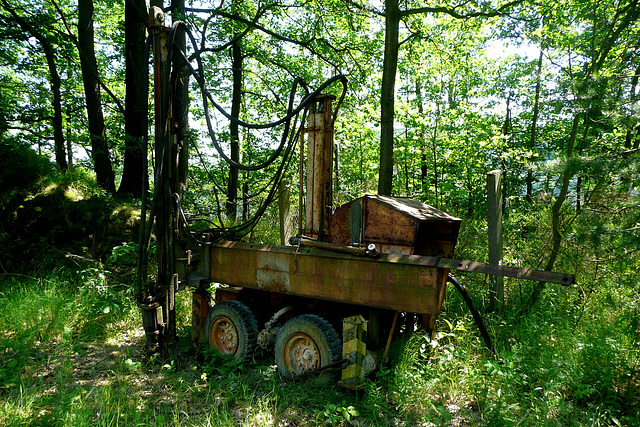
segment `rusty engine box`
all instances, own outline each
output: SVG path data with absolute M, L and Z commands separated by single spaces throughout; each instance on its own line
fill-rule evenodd
M 331 219 L 330 242 L 335 244 L 356 246 L 374 243 L 379 247 L 380 252 L 405 255 L 420 255 L 444 257 L 452 257 L 460 228 L 461 220 L 433 207 L 407 197 L 397 197 L 374 195 L 365 195 L 337 208 Z

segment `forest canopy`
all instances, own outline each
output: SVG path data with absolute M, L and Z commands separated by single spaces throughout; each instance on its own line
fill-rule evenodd
M 283 113 L 293 79 L 301 76 L 311 87 L 338 73 L 348 77 L 350 86 L 337 123 L 338 164 L 337 181 L 343 201 L 367 192 L 413 196 L 434 205 L 470 213 L 483 207 L 482 188 L 486 171 L 499 168 L 507 173 L 505 196 L 514 204 L 563 195 L 561 174 L 571 186 L 571 202 L 577 209 L 591 198 L 594 189 L 635 192 L 638 182 L 633 170 L 639 143 L 637 105 L 638 92 L 637 7 L 636 2 L 609 3 L 567 2 L 562 5 L 516 1 L 501 3 L 454 2 L 435 7 L 415 2 L 390 1 L 372 5 L 346 1 L 294 3 L 239 1 L 191 5 L 174 2 L 165 5 L 169 23 L 183 20 L 198 44 L 181 42 L 190 61 L 200 55 L 208 91 L 233 115 L 254 123 L 265 123 Z M 55 160 L 61 171 L 77 165 L 93 171 L 104 191 L 141 195 L 143 142 L 152 136 L 148 82 L 147 5 L 143 1 L 66 3 L 59 1 L 35 3 L 3 0 L 1 17 L 3 26 L 0 114 L 2 137 L 23 143 Z M 264 156 L 271 150 L 275 135 L 260 135 L 220 122 L 217 131 L 234 159 Z M 203 108 L 195 79 L 182 78 L 189 81 L 184 109 L 189 115 L 189 139 L 206 148 Z M 233 168 L 226 173 L 229 207 L 233 204 L 244 179 Z
M 224 221 L 240 221 L 243 194 L 258 194 L 274 173 L 274 168 L 255 173 L 237 168 L 237 163 L 258 164 L 271 156 L 280 137 L 279 129 L 258 131 L 230 121 L 203 105 L 202 88 L 231 115 L 251 124 L 266 124 L 284 115 L 295 78 L 301 78 L 312 90 L 333 75 L 343 74 L 349 81 L 336 124 L 335 205 L 367 193 L 410 196 L 462 217 L 485 216 L 485 173 L 495 169 L 503 170 L 505 215 L 543 206 L 549 210 L 550 243 L 545 260 L 536 263 L 552 270 L 564 242 L 571 236 L 596 243 L 606 238 L 634 248 L 637 241 L 638 150 L 640 143 L 638 112 L 638 16 L 640 9 L 636 1 L 600 3 L 567 0 L 560 8 L 556 2 L 452 2 L 433 7 L 419 2 L 390 0 L 372 4 L 349 1 L 188 3 L 176 0 L 164 6 L 168 24 L 181 22 L 189 35 L 179 30 L 172 53 L 180 68 L 175 89 L 179 103 L 173 106 L 182 151 L 179 174 L 192 208 Z M 4 144 L 24 146 L 54 160 L 61 173 L 77 167 L 91 172 L 104 192 L 141 196 L 148 186 L 150 142 L 155 137 L 148 9 L 146 2 L 59 1 L 37 2 L 2 0 L 3 41 L 1 47 L 0 130 Z M 212 148 L 204 115 L 211 115 L 212 129 L 232 162 L 229 167 Z M 295 162 L 286 173 L 295 182 Z M 609 221 L 592 221 L 605 216 Z
M 185 207 L 222 225 L 245 221 L 256 212 L 266 212 L 264 191 L 276 175 L 296 183 L 297 163 L 285 158 L 260 171 L 254 166 L 275 160 L 283 126 L 264 129 L 261 125 L 279 120 L 303 96 L 302 87 L 314 90 L 333 75 L 344 75 L 347 82 L 337 121 L 334 175 L 334 207 L 366 193 L 409 196 L 466 219 L 486 217 L 485 181 L 487 172 L 500 168 L 503 178 L 504 215 L 526 216 L 516 227 L 542 232 L 540 255 L 526 262 L 532 267 L 549 269 L 571 262 L 563 253 L 569 243 L 584 245 L 593 260 L 608 257 L 601 250 L 636 252 L 638 245 L 638 153 L 640 145 L 638 19 L 638 1 L 601 3 L 569 1 L 562 4 L 521 1 L 448 3 L 437 6 L 393 0 L 371 4 L 350 1 L 272 2 L 240 1 L 190 4 L 176 0 L 168 4 L 130 0 L 124 3 L 87 0 L 37 2 L 2 0 L 0 14 L 4 35 L 1 45 L 0 136 L 8 149 L 28 149 L 53 160 L 60 174 L 79 169 L 92 173 L 101 192 L 141 197 L 152 184 L 154 116 L 168 114 L 154 102 L 160 82 L 153 80 L 148 7 L 165 7 L 166 25 L 175 27 L 170 50 L 177 72 L 171 82 L 177 143 L 181 148 L 179 172 Z M 4 197 L 8 213 L 19 200 L 10 190 Z M 340 85 L 328 85 L 326 90 L 340 96 Z M 543 289 L 542 284 L 531 293 L 534 303 Z M 531 219 L 528 215 L 547 215 L 546 219 Z

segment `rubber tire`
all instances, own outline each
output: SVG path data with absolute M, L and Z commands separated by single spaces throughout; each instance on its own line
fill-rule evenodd
M 281 375 L 288 378 L 292 378 L 305 373 L 304 371 L 293 372 L 287 367 L 292 365 L 297 366 L 294 361 L 287 361 L 285 354 L 287 344 L 291 339 L 295 340 L 296 334 L 304 334 L 313 341 L 317 350 L 316 356 L 319 356 L 319 365 L 315 369 L 329 365 L 341 359 L 342 353 L 340 338 L 331 324 L 321 317 L 316 315 L 307 314 L 294 317 L 288 321 L 277 334 L 275 344 L 275 358 L 276 364 Z M 332 372 L 327 371 L 318 376 L 319 382 L 326 383 L 335 377 Z
M 211 328 L 217 320 L 226 318 L 235 329 L 235 334 L 237 338 L 237 345 L 234 352 L 228 354 L 244 361 L 248 361 L 253 357 L 256 346 L 258 332 L 257 323 L 255 317 L 251 311 L 244 303 L 234 300 L 229 300 L 215 304 L 208 313 L 205 322 L 205 333 L 204 340 L 212 347 L 216 349 L 215 345 L 211 343 Z

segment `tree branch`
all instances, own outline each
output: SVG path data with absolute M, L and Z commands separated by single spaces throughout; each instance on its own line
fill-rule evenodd
M 247 25 L 247 29 L 240 35 L 243 36 L 251 30 L 256 29 L 280 41 L 293 44 L 302 47 L 323 61 L 336 69 L 340 68 L 328 58 L 313 48 L 311 44 L 317 41 L 323 41 L 333 50 L 337 52 L 339 49 L 322 39 L 313 38 L 306 40 L 297 40 L 277 33 L 263 26 L 258 24 L 257 19 L 269 9 L 264 9 L 260 15 L 256 15 L 255 20 L 249 20 L 243 17 L 227 12 L 216 10 L 187 8 L 187 11 L 203 13 L 207 11 L 219 16 Z M 201 50 L 201 52 L 217 52 L 225 49 L 235 41 L 238 37 L 231 41 L 220 47 Z
M 593 62 L 589 70 L 590 73 L 599 71 L 602 67 L 607 58 L 609 53 L 619 39 L 620 34 L 632 24 L 637 21 L 640 15 L 640 9 L 638 6 L 638 0 L 634 0 L 617 13 L 614 21 L 617 21 L 620 15 L 624 15 L 621 23 L 616 29 L 612 25 L 609 30 L 609 36 L 603 44 L 602 48 L 597 56 L 598 60 Z
M 18 126 L 8 126 L 3 129 L 8 130 L 22 131 L 30 134 L 42 139 L 50 139 L 52 138 L 46 135 L 46 134 L 29 128 Z
M 385 15 L 384 13 L 371 6 L 359 4 L 352 0 L 343 0 L 343 2 L 347 7 L 347 9 L 349 5 L 354 7 L 359 10 L 362 11 L 374 14 L 378 16 L 384 17 Z
M 441 6 L 437 7 L 422 7 L 400 11 L 400 17 L 418 14 L 433 13 L 439 13 L 446 14 L 458 19 L 464 19 L 478 17 L 493 17 L 502 15 L 504 11 L 523 2 L 525 0 L 512 0 L 511 2 L 507 3 L 495 10 L 487 12 L 480 11 L 465 13 L 461 13 L 457 11 L 457 7 L 451 8 Z

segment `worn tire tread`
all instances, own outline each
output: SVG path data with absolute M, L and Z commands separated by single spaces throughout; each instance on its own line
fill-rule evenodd
M 229 314 L 238 316 L 238 324 L 236 324 L 235 319 L 231 319 L 234 323 L 239 334 L 245 334 L 246 338 L 244 342 L 243 348 L 238 348 L 235 357 L 248 361 L 253 357 L 257 343 L 258 328 L 256 319 L 251 310 L 245 304 L 240 301 L 234 300 L 228 300 L 215 304 L 210 310 L 205 323 L 205 339 L 208 343 L 209 331 L 212 323 L 219 313 L 228 317 Z
M 326 346 L 328 351 L 328 361 L 321 366 L 325 366 L 331 364 L 339 360 L 342 354 L 342 344 L 339 336 L 331 324 L 326 320 L 318 315 L 310 314 L 304 314 L 290 319 L 283 327 L 281 332 L 287 330 L 293 324 L 297 324 L 300 326 L 305 325 L 312 326 L 326 342 Z M 280 340 L 276 337 L 276 363 L 281 374 L 290 378 L 291 375 L 283 370 L 278 362 L 278 355 L 282 350 Z

